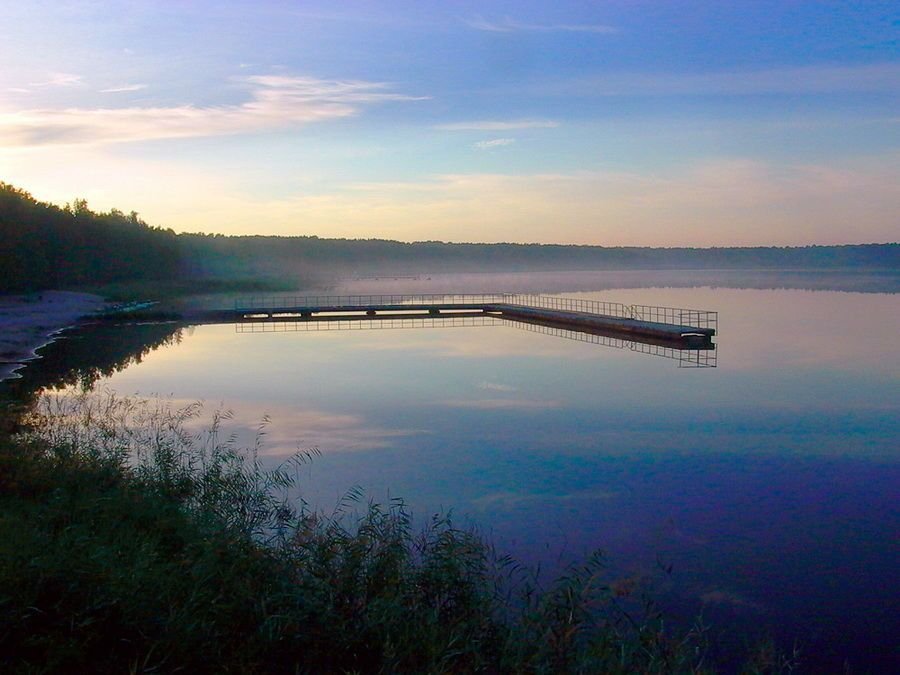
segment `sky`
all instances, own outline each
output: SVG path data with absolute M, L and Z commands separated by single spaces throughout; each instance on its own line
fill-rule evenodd
M 85 197 L 94 210 L 137 210 L 147 222 L 180 231 L 423 240 L 661 246 L 791 245 L 900 241 L 900 7 L 896 2 L 642 1 L 279 2 L 0 0 L 0 179 L 30 191 L 36 198 L 61 204 Z

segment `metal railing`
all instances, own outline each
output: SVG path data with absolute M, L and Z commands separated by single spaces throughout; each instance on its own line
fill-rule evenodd
M 718 312 L 713 311 L 601 301 L 530 294 L 504 294 L 506 304 L 564 311 L 569 311 L 642 321 L 717 330 L 718 324 Z
M 481 305 L 501 303 L 509 294 L 495 294 L 391 294 L 369 295 L 318 295 L 296 296 L 253 296 L 235 299 L 235 310 L 249 312 L 256 310 L 267 311 L 290 308 L 309 307 L 361 307 L 395 305 L 423 305 L 432 306 L 452 304 L 460 304 Z
M 260 322 L 243 322 L 235 324 L 235 333 L 310 332 L 406 329 L 499 326 L 506 323 L 503 319 L 491 315 L 463 317 L 448 315 L 429 317 L 424 316 L 383 319 L 345 320 L 338 319 L 333 321 L 283 321 L 275 320 Z
M 620 318 L 632 318 L 629 311 L 629 306 L 623 303 L 551 296 L 536 294 L 504 294 L 504 303 L 520 306 L 544 309 L 585 313 Z
M 235 299 L 234 310 L 243 314 L 281 312 L 288 313 L 292 309 L 324 307 L 360 308 L 409 305 L 420 306 L 474 305 L 485 306 L 502 304 L 559 311 L 575 312 L 640 321 L 718 330 L 718 312 L 693 309 L 633 304 L 534 294 L 494 293 L 476 294 L 401 294 L 353 295 L 255 296 Z
M 545 326 L 487 315 L 476 317 L 455 317 L 451 315 L 430 317 L 412 317 L 381 319 L 314 321 L 279 320 L 242 322 L 235 324 L 236 333 L 260 333 L 376 330 L 500 326 L 508 326 L 531 332 L 553 336 L 677 361 L 680 368 L 715 368 L 717 364 L 717 352 L 713 350 L 691 350 L 644 343 L 627 339 L 581 332 L 557 327 Z
M 522 322 L 514 320 L 507 321 L 517 328 L 527 331 L 554 336 L 580 342 L 594 344 L 677 361 L 679 368 L 717 368 L 717 351 L 711 350 L 681 349 L 673 347 L 643 343 L 637 341 L 570 330 L 562 328 Z

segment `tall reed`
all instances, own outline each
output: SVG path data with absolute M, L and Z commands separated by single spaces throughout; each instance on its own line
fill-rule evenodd
M 123 398 L 109 392 L 74 396 L 45 396 L 23 423 L 27 430 L 15 438 L 0 439 L 0 666 L 7 671 L 199 672 L 420 673 L 710 673 L 704 630 L 670 631 L 650 600 L 611 584 L 602 555 L 596 554 L 545 587 L 533 572 L 500 555 L 473 528 L 458 528 L 450 514 L 439 515 L 417 528 L 403 500 L 376 503 L 354 488 L 329 512 L 313 509 L 297 496 L 298 468 L 315 457 L 314 449 L 268 469 L 258 456 L 268 420 L 261 423 L 255 445 L 243 451 L 225 430 L 231 414 L 217 411 L 206 426 L 197 426 L 203 409 L 198 403 L 180 407 L 161 399 Z M 775 656 L 754 662 L 747 672 L 789 671 L 794 661 Z

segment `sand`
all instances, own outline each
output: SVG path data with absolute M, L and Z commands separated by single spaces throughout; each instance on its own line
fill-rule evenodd
M 0 295 L 0 381 L 10 378 L 30 360 L 37 358 L 36 350 L 54 339 L 63 330 L 75 324 L 81 318 L 102 308 L 105 304 L 103 298 L 94 294 L 59 291 L 47 291 L 28 295 Z

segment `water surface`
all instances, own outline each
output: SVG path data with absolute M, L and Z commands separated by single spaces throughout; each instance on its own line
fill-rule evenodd
M 102 385 L 120 393 L 158 394 L 186 402 L 198 400 L 235 410 L 233 428 L 249 443 L 264 415 L 271 418 L 263 453 L 273 463 L 297 450 L 316 446 L 321 452 L 302 484 L 305 499 L 328 508 L 349 488 L 359 485 L 375 500 L 402 495 L 420 517 L 446 509 L 486 530 L 501 550 L 552 571 L 594 549 L 606 550 L 613 575 L 650 577 L 666 609 L 681 618 L 702 613 L 724 642 L 741 642 L 745 633 L 774 635 L 787 648 L 796 638 L 810 671 L 838 669 L 847 657 L 858 671 L 886 672 L 899 667 L 896 636 L 900 633 L 900 581 L 896 565 L 900 527 L 900 359 L 896 351 L 900 324 L 900 294 L 701 288 L 640 288 L 564 293 L 568 297 L 719 310 L 717 368 L 680 369 L 677 362 L 613 347 L 567 340 L 492 320 L 418 329 L 245 332 L 231 325 L 192 327 L 119 372 L 94 373 Z

